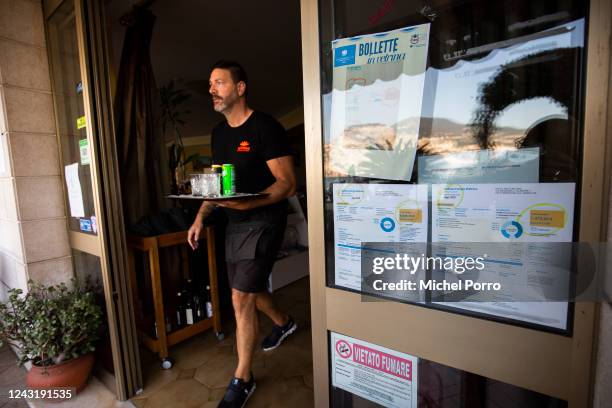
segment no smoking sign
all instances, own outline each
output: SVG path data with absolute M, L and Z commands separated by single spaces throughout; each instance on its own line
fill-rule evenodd
M 343 340 L 338 340 L 336 343 L 336 352 L 343 358 L 350 358 L 352 353 L 350 345 L 345 341 Z

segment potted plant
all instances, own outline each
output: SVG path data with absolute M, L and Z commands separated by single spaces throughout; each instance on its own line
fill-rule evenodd
M 194 154 L 186 158 L 185 157 L 181 128 L 185 123 L 183 116 L 189 114 L 189 110 L 182 110 L 181 108 L 184 103 L 191 98 L 191 95 L 182 89 L 176 86 L 175 80 L 170 80 L 167 84 L 159 88 L 160 102 L 160 109 L 159 120 L 162 128 L 162 132 L 165 138 L 168 131 L 172 133 L 174 137 L 174 141 L 170 148 L 169 166 L 172 177 L 172 183 L 171 190 L 173 194 L 183 193 L 185 178 L 185 166 L 190 162 L 198 160 L 200 156 L 199 154 Z
M 17 349 L 20 366 L 29 361 L 33 364 L 26 378 L 27 385 L 32 388 L 75 388 L 77 393 L 85 386 L 92 368 L 94 345 L 98 338 L 103 316 L 102 309 L 98 304 L 93 290 L 81 287 L 75 279 L 69 286 L 63 283 L 51 286 L 41 286 L 28 281 L 28 292 L 24 295 L 22 289 L 10 289 L 7 303 L 0 304 L 0 345 L 8 343 Z

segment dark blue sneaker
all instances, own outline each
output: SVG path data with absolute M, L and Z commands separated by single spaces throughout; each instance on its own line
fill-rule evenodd
M 251 372 L 251 379 L 246 383 L 241 379 L 234 377 L 231 381 L 222 400 L 219 404 L 217 408 L 241 408 L 245 406 L 247 401 L 256 389 L 256 385 L 253 374 Z
M 297 325 L 290 316 L 288 321 L 283 327 L 274 325 L 272 332 L 266 337 L 264 339 L 262 343 L 262 347 L 263 351 L 269 351 L 274 349 L 280 346 L 285 339 L 290 335 L 296 331 Z

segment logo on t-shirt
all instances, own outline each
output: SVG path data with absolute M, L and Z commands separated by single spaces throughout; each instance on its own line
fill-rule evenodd
M 237 149 L 237 152 L 250 152 L 251 148 L 250 143 L 247 141 L 241 141 Z

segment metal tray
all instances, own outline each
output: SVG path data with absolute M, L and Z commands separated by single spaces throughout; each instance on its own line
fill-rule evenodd
M 236 193 L 236 194 L 229 196 L 207 197 L 203 196 L 183 195 L 170 195 L 166 198 L 177 199 L 187 199 L 207 201 L 213 201 L 236 200 L 240 200 L 266 196 L 269 194 L 267 193 Z

